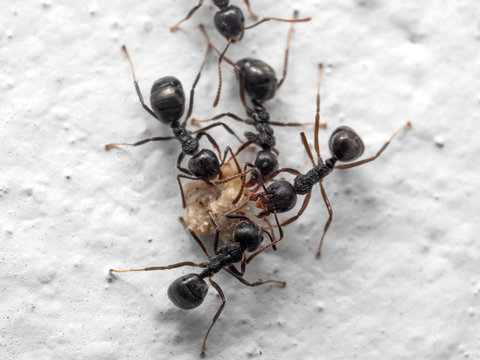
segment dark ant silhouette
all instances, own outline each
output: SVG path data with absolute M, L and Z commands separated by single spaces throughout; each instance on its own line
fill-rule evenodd
M 177 30 L 182 23 L 190 18 L 203 4 L 204 0 L 199 0 L 199 3 L 190 10 L 186 17 L 181 20 L 176 24 L 169 29 L 173 31 Z M 213 0 L 215 6 L 217 6 L 221 11 L 224 10 L 229 7 L 228 5 L 228 1 L 222 0 Z M 250 5 L 249 0 L 244 0 L 245 4 L 250 15 L 254 20 L 258 19 L 258 17 L 252 10 Z M 243 18 L 243 13 L 242 16 Z
M 288 22 L 292 23 L 297 22 L 303 22 L 310 21 L 311 17 L 300 19 L 284 19 L 273 17 L 264 18 L 250 26 L 244 26 L 244 17 L 241 9 L 233 5 L 229 5 L 229 0 L 213 0 L 215 5 L 220 9 L 214 16 L 214 22 L 215 26 L 221 35 L 227 39 L 227 44 L 224 50 L 220 54 L 218 61 L 218 65 L 219 83 L 216 97 L 212 106 L 216 107 L 219 103 L 222 85 L 222 75 L 221 64 L 226 52 L 231 44 L 240 41 L 243 37 L 245 31 L 253 28 L 265 22 L 271 21 Z M 203 1 L 200 0 L 199 4 L 190 11 L 186 18 L 183 19 L 171 28 L 173 30 L 177 29 L 180 24 L 187 19 L 202 5 Z M 248 2 L 246 2 L 249 9 L 250 9 Z
M 174 136 L 166 137 L 155 137 L 142 140 L 135 143 L 113 143 L 105 145 L 107 150 L 119 146 L 138 146 L 150 142 L 176 139 L 181 143 L 182 151 L 177 160 L 177 169 L 184 173 L 177 175 L 177 179 L 181 193 L 183 208 L 186 206 L 182 184 L 180 179 L 185 178 L 193 180 L 202 180 L 210 184 L 217 176 L 221 177 L 221 167 L 225 161 L 229 151 L 240 174 L 241 169 L 231 148 L 226 146 L 222 160 L 220 149 L 216 141 L 206 131 L 217 126 L 221 126 L 243 143 L 233 130 L 224 123 L 219 122 L 190 133 L 185 126 L 192 112 L 194 99 L 194 90 L 200 78 L 201 73 L 211 50 L 209 45 L 199 72 L 193 84 L 190 94 L 190 102 L 186 117 L 182 123 L 178 122 L 185 110 L 185 97 L 182 85 L 178 79 L 172 76 L 163 77 L 155 81 L 151 90 L 150 101 L 153 111 L 145 103 L 136 79 L 133 64 L 125 46 L 121 46 L 130 65 L 136 91 L 142 107 L 152 116 L 172 128 Z M 218 157 L 211 149 L 200 149 L 199 141 L 204 135 L 218 153 Z M 181 164 L 186 154 L 191 156 L 188 162 L 188 169 L 183 168 Z M 223 183 L 243 175 L 239 174 L 225 179 L 215 181 L 213 184 Z
M 312 123 L 286 123 L 270 121 L 270 115 L 262 104 L 266 101 L 273 98 L 276 92 L 284 82 L 287 74 L 288 60 L 291 38 L 293 30 L 293 22 L 289 30 L 287 38 L 287 45 L 285 49 L 283 72 L 282 80 L 278 81 L 277 76 L 273 68 L 262 60 L 250 58 L 245 58 L 240 60 L 235 63 L 225 56 L 225 61 L 231 65 L 237 73 L 240 87 L 240 95 L 249 119 L 243 119 L 236 115 L 230 112 L 220 114 L 210 119 L 202 120 L 192 119 L 192 123 L 197 124 L 217 120 L 221 118 L 228 117 L 237 121 L 253 125 L 258 133 L 256 134 L 249 132 L 245 133 L 249 140 L 238 149 L 235 155 L 238 156 L 240 152 L 244 150 L 253 143 L 259 145 L 262 149 L 257 154 L 254 162 L 255 166 L 259 171 L 264 181 L 278 168 L 278 161 L 275 146 L 276 142 L 271 125 L 278 126 L 298 126 L 309 125 Z M 219 54 L 219 50 L 213 45 L 204 27 L 200 24 L 200 28 L 205 37 L 207 42 L 211 48 Z M 253 105 L 253 109 L 246 104 L 245 97 L 245 92 L 247 93 Z M 253 175 L 246 186 L 252 186 L 258 182 Z M 296 9 L 293 16 L 295 20 L 299 14 Z M 320 123 L 319 126 L 326 127 L 326 124 Z M 235 204 L 238 201 L 239 197 L 234 201 Z
M 187 266 L 204 268 L 199 274 L 195 273 L 186 274 L 174 281 L 168 288 L 168 296 L 174 305 L 182 309 L 189 310 L 201 305 L 208 291 L 208 284 L 203 280 L 207 278 L 221 297 L 222 303 L 215 314 L 204 338 L 201 349 L 201 356 L 205 357 L 206 342 L 212 328 L 219 317 L 226 303 L 226 299 L 222 290 L 212 277 L 222 269 L 247 286 L 255 287 L 269 283 L 277 284 L 284 287 L 287 282 L 275 280 L 260 281 L 251 283 L 243 278 L 246 266 L 252 259 L 268 248 L 283 239 L 283 232 L 277 218 L 276 219 L 280 237 L 276 241 L 269 232 L 261 228 L 245 216 L 241 215 L 227 215 L 228 218 L 242 220 L 236 227 L 234 231 L 234 244 L 225 245 L 217 249 L 220 231 L 209 212 L 210 222 L 216 230 L 214 246 L 215 256 L 211 256 L 203 243 L 194 231 L 188 229 L 184 218 L 179 219 L 208 258 L 208 262 L 197 263 L 187 261 L 165 266 L 158 266 L 139 269 L 120 270 L 110 269 L 109 274 L 125 272 L 167 270 Z M 267 234 L 272 242 L 260 249 L 263 238 L 263 233 Z M 236 268 L 234 264 L 240 262 L 240 271 Z M 247 258 L 246 252 L 254 252 Z
M 323 162 L 320 152 L 318 139 L 320 112 L 320 85 L 323 68 L 322 64 L 319 64 L 319 74 L 316 107 L 314 144 L 317 157 L 317 163 L 313 157 L 306 136 L 301 131 L 301 140 L 314 167 L 305 174 L 301 174 L 298 170 L 287 168 L 277 170 L 270 175 L 270 179 L 274 179 L 280 172 L 287 172 L 295 175 L 293 185 L 286 181 L 275 181 L 266 188 L 260 176 L 259 180 L 264 191 L 250 195 L 250 201 L 256 201 L 256 207 L 264 210 L 256 216 L 260 218 L 273 214 L 287 212 L 295 206 L 297 199 L 297 195 L 306 195 L 301 208 L 296 215 L 282 222 L 281 226 L 287 225 L 299 218 L 306 208 L 310 199 L 312 189 L 315 184 L 319 183 L 323 199 L 329 213 L 329 217 L 325 225 L 316 256 L 320 257 L 324 239 L 332 220 L 333 212 L 322 183 L 324 178 L 335 169 L 345 169 L 355 167 L 372 161 L 379 157 L 397 135 L 411 126 L 409 121 L 393 134 L 374 156 L 348 164 L 336 165 L 337 161 L 342 162 L 349 162 L 357 159 L 363 154 L 365 147 L 361 138 L 354 130 L 346 126 L 341 126 L 334 130 L 328 142 L 332 156 Z

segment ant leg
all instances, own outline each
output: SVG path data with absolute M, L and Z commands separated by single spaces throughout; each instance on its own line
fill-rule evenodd
M 201 356 L 205 358 L 205 353 L 206 343 L 208 336 L 213 326 L 220 315 L 226 303 L 226 299 L 222 290 L 218 284 L 212 280 L 210 276 L 209 281 L 211 284 L 216 290 L 220 296 L 222 300 L 222 303 L 216 313 L 205 335 L 204 340 L 202 346 Z
M 250 287 L 254 287 L 262 285 L 269 283 L 272 283 L 277 284 L 283 287 L 285 287 L 287 282 L 275 280 L 271 280 L 263 281 L 261 280 L 257 282 L 251 283 L 244 279 L 244 278 L 237 275 L 229 269 L 228 268 L 224 268 L 225 272 L 226 271 L 237 279 L 245 285 Z
M 301 174 L 299 171 L 291 168 L 281 168 L 272 173 L 269 177 L 269 179 L 272 179 L 279 174 L 283 172 L 286 172 L 296 176 Z
M 238 194 L 232 202 L 232 205 L 236 204 L 240 199 L 243 193 L 244 193 L 244 189 L 246 184 L 246 177 L 245 175 L 250 172 L 258 173 L 257 172 L 255 166 L 252 164 L 247 162 L 247 163 L 244 164 L 244 170 L 242 174 L 242 183 Z M 247 167 L 251 167 L 252 169 L 247 170 Z M 254 175 L 252 176 L 257 176 L 255 175 Z
M 277 87 L 277 89 L 279 89 L 283 83 L 285 79 L 287 74 L 288 62 L 289 51 L 291 39 L 292 36 L 294 23 L 292 22 L 290 26 L 287 38 L 287 45 L 285 49 L 284 62 L 282 79 L 278 82 Z M 297 19 L 298 17 L 298 12 L 299 11 L 295 10 L 294 11 L 293 19 Z
M 181 192 L 182 204 L 183 208 L 186 208 L 186 203 L 183 188 L 180 178 L 184 178 L 192 180 L 203 180 L 196 177 L 189 176 L 181 174 L 177 175 L 177 181 L 179 185 L 180 191 Z M 207 182 L 207 183 L 211 184 L 208 182 Z
M 142 106 L 147 112 L 158 120 L 160 120 L 156 113 L 148 107 L 145 103 L 139 87 L 137 79 L 136 80 L 133 64 L 130 57 L 125 45 L 122 45 L 122 49 L 125 55 L 126 56 L 130 66 L 135 87 L 139 100 Z
M 212 118 L 208 119 L 201 120 L 197 119 L 192 119 L 192 123 L 195 124 L 197 124 L 205 122 L 209 122 L 217 120 L 224 117 L 229 117 L 237 121 L 249 124 L 250 125 L 254 124 L 253 123 L 253 121 L 243 119 L 236 115 L 228 112 L 229 113 L 223 113 L 216 116 Z
M 219 57 L 218 62 L 218 67 L 219 83 L 216 97 L 213 104 L 213 107 L 216 107 L 218 104 L 220 99 L 222 84 L 222 80 L 221 63 L 224 57 L 226 52 L 232 43 L 232 40 L 229 40 L 225 48 Z
M 253 110 L 249 108 L 246 102 L 245 92 L 244 87 L 244 79 L 243 74 L 240 68 L 233 61 L 226 56 L 224 51 L 223 56 L 223 59 L 237 71 L 240 77 L 241 93 L 240 91 L 242 103 L 246 110 L 247 114 L 251 113 L 252 111 Z M 211 47 L 217 54 L 219 57 L 223 55 L 218 49 L 218 48 L 214 46 L 210 39 L 210 38 L 203 25 L 204 24 L 199 24 L 199 27 L 207 42 Z
M 283 230 L 280 223 L 279 222 L 278 217 L 276 211 L 274 211 L 274 215 L 278 229 L 279 229 L 279 235 L 280 233 L 279 239 L 272 241 L 271 242 L 271 243 L 253 253 L 247 260 L 246 262 L 247 264 L 255 257 L 265 250 L 270 247 L 274 247 L 276 243 L 277 243 L 283 239 Z M 271 240 L 273 240 L 272 237 Z
M 244 0 L 246 6 L 250 16 L 255 20 L 259 18 L 258 17 L 252 10 L 250 5 L 249 0 Z
M 375 155 L 366 159 L 358 161 L 353 163 L 340 165 L 336 165 L 334 169 L 343 169 L 355 167 L 372 161 L 378 158 L 388 146 L 390 143 L 397 135 L 411 127 L 411 124 L 412 123 L 408 122 L 404 125 L 394 133 L 390 139 L 385 143 Z
M 266 223 L 269 230 L 269 231 L 266 230 L 262 228 L 262 232 L 266 233 L 269 237 L 270 238 L 270 242 L 273 242 L 275 237 L 273 227 L 270 221 L 266 218 L 264 218 L 265 223 Z M 275 245 L 274 246 L 273 244 L 272 248 L 275 252 L 277 249 Z M 273 234 L 273 238 L 272 236 Z
M 286 123 L 273 121 L 269 121 L 268 124 L 274 126 L 290 127 L 309 126 L 315 125 L 315 123 L 313 122 L 295 123 Z M 323 123 L 322 122 L 320 127 L 325 128 L 326 128 L 326 124 Z
M 184 218 L 183 217 L 179 217 L 179 220 L 185 228 L 186 231 L 190 233 L 190 234 L 194 239 L 200 247 L 206 256 L 210 259 L 211 259 L 211 257 L 202 241 L 200 239 L 193 230 L 189 229 L 187 224 Z
M 323 64 L 319 63 L 319 73 L 317 85 L 316 109 L 315 122 L 315 131 L 314 142 L 315 150 L 317 154 L 318 163 L 322 163 L 322 159 L 320 154 L 319 141 L 318 139 L 320 123 L 320 89 L 321 81 L 323 73 Z M 322 125 L 324 125 L 323 122 Z
M 240 152 L 241 152 L 257 141 L 257 137 L 254 138 L 249 140 L 241 145 L 237 150 L 235 154 L 238 156 Z
M 286 220 L 281 223 L 282 226 L 286 226 L 286 225 L 290 224 L 295 221 L 302 215 L 306 208 L 309 202 L 311 196 L 311 192 L 309 193 L 307 193 L 305 197 L 301 208 L 297 214 L 297 215 L 294 216 Z
M 215 230 L 214 249 L 215 256 L 216 255 L 218 255 L 218 246 L 220 230 L 218 226 L 214 220 L 211 211 L 202 203 L 199 204 L 203 207 L 203 208 L 209 217 L 211 225 Z
M 228 145 L 225 149 L 223 159 L 220 165 L 221 166 L 225 163 L 226 159 L 227 153 L 230 152 L 233 159 L 235 163 L 238 173 L 241 173 L 241 169 L 239 164 L 233 151 Z
M 121 146 L 137 146 L 142 145 L 146 143 L 156 141 L 160 141 L 176 139 L 176 137 L 175 136 L 171 136 L 169 137 L 156 137 L 145 139 L 135 143 L 112 143 L 105 145 L 106 150 L 108 150 Z
M 185 153 L 181 152 L 177 160 L 177 169 L 182 172 L 188 175 L 193 176 L 193 173 L 189 170 L 181 166 L 181 162 L 182 162 L 185 156 Z
M 269 18 L 264 18 L 256 23 L 253 23 L 255 24 L 243 28 L 243 30 L 248 30 L 253 28 L 265 22 L 271 21 L 288 22 L 292 23 L 301 22 L 306 22 L 311 20 L 311 17 L 299 19 L 284 19 L 272 17 L 267 17 Z
M 195 88 L 198 82 L 209 55 L 212 49 L 210 45 L 208 45 L 203 62 L 202 63 L 199 71 L 192 86 L 192 88 L 190 92 L 190 97 L 189 106 L 186 117 L 185 118 L 182 124 L 184 126 L 185 126 L 192 113 L 193 109 L 194 99 Z
M 195 136 L 197 140 L 200 140 L 202 136 L 206 136 L 214 148 L 217 152 L 220 159 L 221 161 L 221 152 L 219 147 L 217 143 L 213 138 L 213 137 L 206 132 L 204 131 L 200 131 L 202 132 L 196 133 L 196 136 Z
M 173 269 L 185 266 L 188 266 L 204 268 L 207 267 L 205 263 L 198 264 L 193 262 L 180 262 L 182 263 L 178 263 L 166 266 L 149 267 L 141 269 L 134 269 L 122 270 L 110 269 L 109 272 L 110 275 L 113 275 L 113 273 L 132 272 L 145 271 L 149 271 L 164 270 Z
M 176 24 L 175 25 L 170 27 L 170 29 L 172 32 L 177 30 L 178 28 L 181 24 L 182 23 L 190 18 L 203 4 L 204 0 L 199 0 L 199 2 L 196 6 L 191 9 L 185 18 L 181 20 Z
M 235 136 L 241 143 L 243 143 L 242 139 L 227 125 L 222 122 L 219 122 L 212 124 L 205 127 L 192 132 L 192 134 L 196 134 L 203 131 L 203 132 L 215 127 L 219 126 L 223 126 L 227 132 L 228 131 L 231 134 Z
M 324 239 L 327 231 L 328 231 L 330 225 L 332 220 L 333 214 L 332 208 L 328 199 L 322 183 L 323 182 L 319 182 L 323 199 L 324 199 L 325 204 L 329 213 L 329 217 L 324 227 L 324 229 L 319 246 L 317 250 L 316 257 L 320 258 Z
M 304 132 L 302 132 L 300 133 L 302 142 L 309 158 L 314 168 L 317 164 L 316 165 L 315 161 L 311 152 L 309 144 Z M 320 156 L 320 161 L 322 161 L 321 157 Z

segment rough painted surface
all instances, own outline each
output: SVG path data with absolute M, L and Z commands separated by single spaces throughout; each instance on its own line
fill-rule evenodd
M 396 140 L 380 159 L 363 167 L 335 172 L 324 181 L 335 213 L 320 262 L 313 257 L 327 213 L 317 187 L 303 218 L 285 229 L 286 239 L 277 252 L 267 252 L 247 269 L 248 280 L 274 278 L 288 281 L 286 289 L 270 286 L 250 289 L 222 273 L 215 277 L 227 296 L 227 305 L 209 338 L 208 358 L 321 359 L 480 359 L 479 192 L 479 182 L 480 30 L 478 1 L 301 1 L 300 16 L 313 16 L 312 22 L 295 26 L 288 78 L 276 97 L 265 105 L 276 121 L 312 121 L 315 107 L 317 62 L 327 65 L 322 91 L 322 118 L 330 127 L 319 135 L 324 156 L 329 132 L 342 123 L 360 132 L 371 155 L 393 131 L 410 119 L 414 127 Z M 206 48 L 196 24 L 203 21 L 216 44 L 224 44 L 211 23 L 215 9 L 208 3 L 174 35 L 168 30 L 196 1 L 96 2 L 78 3 L 50 0 L 40 2 L 1 2 L 0 27 L 0 143 L 2 156 L 0 178 L 1 250 L 0 305 L 0 359 L 196 359 L 204 333 L 220 302 L 212 288 L 202 306 L 193 312 L 176 309 L 165 296 L 169 283 L 190 269 L 150 273 L 125 274 L 110 282 L 107 269 L 163 265 L 187 260 L 203 261 L 203 255 L 175 218 L 184 215 L 174 175 L 178 144 L 174 142 L 106 152 L 104 143 L 169 134 L 169 130 L 148 116 L 138 104 L 127 63 L 119 48 L 128 45 L 145 97 L 156 77 L 175 74 L 189 90 Z M 242 43 L 232 47 L 228 54 L 233 60 L 248 56 L 263 58 L 280 73 L 288 25 L 269 23 L 247 33 Z M 227 110 L 242 115 L 232 71 L 224 64 L 224 91 L 218 109 L 211 109 L 217 82 L 214 56 L 198 84 L 194 116 L 204 118 Z M 296 129 L 276 129 L 282 165 L 306 170 L 310 166 Z M 250 1 L 259 15 L 290 17 L 293 11 L 292 2 Z M 222 147 L 237 142 L 220 131 L 214 133 Z M 243 124 L 231 123 L 240 134 L 246 130 Z M 312 129 L 304 129 L 311 143 Z

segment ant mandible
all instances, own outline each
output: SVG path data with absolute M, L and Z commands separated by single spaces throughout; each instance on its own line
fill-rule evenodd
M 219 122 L 192 132 L 187 131 L 185 126 L 192 112 L 194 99 L 194 90 L 200 78 L 201 73 L 211 50 L 209 45 L 199 72 L 193 84 L 190 94 L 190 102 L 186 117 L 182 123 L 178 122 L 185 110 L 185 96 L 181 82 L 176 78 L 172 76 L 163 77 L 155 81 L 151 90 L 150 101 L 152 110 L 145 103 L 135 76 L 134 67 L 125 45 L 122 49 L 129 63 L 137 94 L 142 107 L 152 116 L 172 128 L 174 136 L 166 137 L 155 137 L 142 140 L 135 143 L 113 143 L 105 145 L 107 150 L 120 146 L 138 146 L 149 142 L 176 139 L 181 143 L 182 151 L 177 160 L 177 167 L 183 174 L 176 175 L 181 193 L 183 208 L 186 206 L 182 184 L 180 179 L 185 178 L 193 180 L 202 180 L 208 183 L 221 174 L 221 167 L 225 162 L 228 151 L 232 155 L 239 173 L 241 173 L 241 169 L 231 148 L 226 146 L 222 160 L 220 149 L 214 138 L 205 131 L 217 126 L 223 126 L 228 132 L 232 134 L 241 142 L 242 141 L 229 126 L 223 123 Z M 199 140 L 205 135 L 209 141 L 218 153 L 220 161 L 215 153 L 208 149 L 200 149 Z M 188 169 L 183 168 L 181 164 L 186 154 L 191 156 L 188 162 Z M 215 181 L 214 184 L 226 182 L 243 175 L 239 174 L 228 178 Z
M 256 256 L 279 241 L 283 239 L 283 232 L 277 218 L 276 219 L 280 234 L 280 238 L 276 240 L 265 230 L 261 228 L 246 217 L 241 215 L 227 215 L 228 218 L 244 220 L 235 227 L 234 234 L 234 244 L 225 245 L 217 250 L 220 230 L 209 213 L 211 224 L 216 230 L 214 248 L 215 256 L 211 256 L 203 243 L 194 231 L 188 229 L 184 218 L 179 219 L 208 258 L 208 262 L 197 263 L 187 261 L 165 266 L 158 266 L 139 269 L 120 270 L 110 269 L 109 274 L 126 272 L 168 270 L 186 266 L 204 268 L 199 274 L 195 273 L 186 274 L 177 279 L 169 286 L 167 294 L 172 303 L 181 309 L 188 310 L 193 309 L 201 305 L 208 292 L 208 284 L 203 280 L 207 278 L 221 297 L 222 303 L 215 314 L 204 338 L 201 349 L 201 357 L 205 356 L 207 338 L 216 321 L 219 317 L 226 303 L 226 299 L 222 290 L 212 277 L 222 269 L 247 286 L 254 287 L 269 283 L 273 283 L 285 287 L 287 282 L 275 280 L 260 281 L 251 283 L 243 278 L 246 265 Z M 263 241 L 263 232 L 271 238 L 271 243 L 260 249 L 260 245 Z M 234 264 L 240 262 L 240 271 L 236 268 Z M 247 258 L 246 252 L 255 252 Z
M 323 162 L 320 152 L 318 139 L 320 112 L 320 85 L 323 68 L 322 64 L 319 64 L 319 71 L 318 88 L 316 106 L 314 145 L 317 156 L 317 162 L 315 162 L 305 135 L 302 131 L 301 138 L 308 156 L 312 162 L 313 168 L 304 174 L 294 169 L 279 169 L 270 176 L 271 180 L 281 172 L 287 172 L 295 175 L 293 185 L 286 181 L 275 181 L 266 188 L 261 178 L 258 179 L 264 191 L 250 195 L 250 201 L 256 201 L 256 207 L 264 210 L 256 216 L 260 218 L 273 214 L 287 212 L 295 206 L 297 199 L 297 195 L 306 195 L 301 208 L 296 215 L 282 222 L 282 226 L 290 224 L 301 216 L 308 204 L 313 186 L 319 183 L 323 199 L 329 213 L 329 217 L 324 227 L 323 233 L 316 254 L 317 258 L 321 256 L 321 252 L 325 236 L 332 221 L 333 211 L 323 186 L 323 179 L 335 169 L 345 169 L 355 167 L 373 161 L 379 157 L 397 135 L 412 126 L 409 121 L 393 134 L 374 156 L 348 164 L 336 165 L 337 162 L 349 162 L 357 159 L 363 154 L 365 147 L 361 138 L 351 127 L 341 126 L 334 130 L 329 139 L 328 143 L 332 156 Z
M 262 148 L 257 154 L 254 162 L 255 166 L 259 171 L 264 181 L 278 168 L 278 161 L 275 148 L 274 147 L 276 143 L 273 130 L 270 125 L 281 126 L 298 126 L 309 125 L 312 123 L 286 123 L 270 121 L 270 115 L 262 104 L 266 101 L 271 99 L 275 96 L 276 92 L 284 82 L 287 74 L 289 50 L 293 29 L 293 23 L 291 23 L 287 38 L 287 45 L 285 49 L 283 75 L 279 82 L 277 76 L 273 68 L 262 60 L 250 58 L 245 58 L 240 60 L 235 63 L 225 56 L 225 61 L 231 65 L 237 73 L 240 86 L 240 95 L 249 119 L 243 119 L 236 115 L 230 112 L 220 114 L 210 119 L 204 120 L 192 119 L 192 123 L 196 124 L 206 122 L 217 120 L 224 117 L 229 117 L 235 120 L 249 124 L 254 125 L 258 133 L 247 132 L 246 134 L 249 140 L 240 147 L 235 154 L 236 156 L 254 142 Z M 204 27 L 200 24 L 200 28 L 205 37 L 207 42 L 213 50 L 220 54 L 219 50 L 213 45 Z M 253 105 L 253 109 L 247 106 L 245 99 L 245 92 L 248 94 Z M 255 176 L 252 176 L 251 181 L 246 185 L 251 186 L 255 184 Z M 298 15 L 298 11 L 294 10 L 294 20 Z M 320 122 L 319 126 L 325 128 L 326 124 Z

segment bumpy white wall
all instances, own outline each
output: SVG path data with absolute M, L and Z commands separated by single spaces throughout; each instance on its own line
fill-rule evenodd
M 364 167 L 335 172 L 324 181 L 335 215 L 320 262 L 313 257 L 327 213 L 317 187 L 303 218 L 285 229 L 286 237 L 276 253 L 270 251 L 249 267 L 246 276 L 250 280 L 273 278 L 287 280 L 288 287 L 247 288 L 222 273 L 215 277 L 229 300 L 208 342 L 209 358 L 316 359 L 480 359 L 480 345 L 479 210 L 478 183 L 480 6 L 476 0 L 441 2 L 356 0 L 283 2 L 252 0 L 252 5 L 260 15 L 290 17 L 295 6 L 313 21 L 295 27 L 288 79 L 275 99 L 265 104 L 276 121 L 312 121 L 314 114 L 317 62 L 327 65 L 322 90 L 322 118 L 330 127 L 319 135 L 324 156 L 329 132 L 340 124 L 352 125 L 363 137 L 369 154 L 373 154 L 397 127 L 410 120 L 414 127 L 396 140 L 380 159 Z M 2 158 L 0 175 L 1 253 L 0 300 L 0 359 L 194 359 L 198 355 L 203 335 L 220 302 L 212 289 L 203 306 L 192 312 L 175 309 L 166 296 L 167 284 L 190 269 L 151 273 L 127 274 L 109 283 L 108 268 L 162 265 L 187 260 L 202 261 L 204 257 L 176 219 L 183 214 L 175 179 L 176 142 L 108 152 L 102 148 L 106 142 L 169 134 L 169 130 L 148 116 L 139 106 L 121 45 L 128 44 L 144 95 L 157 77 L 173 74 L 190 88 L 206 47 L 196 25 L 203 21 L 217 44 L 225 44 L 212 27 L 214 7 L 208 3 L 174 35 L 167 29 L 197 1 L 90 1 L 85 4 L 48 0 L 0 2 L 0 142 Z M 248 55 L 264 59 L 280 72 L 287 25 L 270 23 L 246 33 L 243 43 L 233 46 L 228 55 L 235 60 Z M 216 87 L 216 67 L 213 55 L 198 87 L 195 116 L 206 117 L 228 110 L 242 115 L 231 70 L 225 65 L 225 87 L 219 109 L 211 109 Z M 277 134 L 282 165 L 306 170 L 310 166 L 296 129 L 278 129 Z M 219 130 L 216 136 L 222 147 L 236 142 Z M 240 134 L 247 129 L 241 124 L 231 123 Z M 310 142 L 313 129 L 306 128 Z

